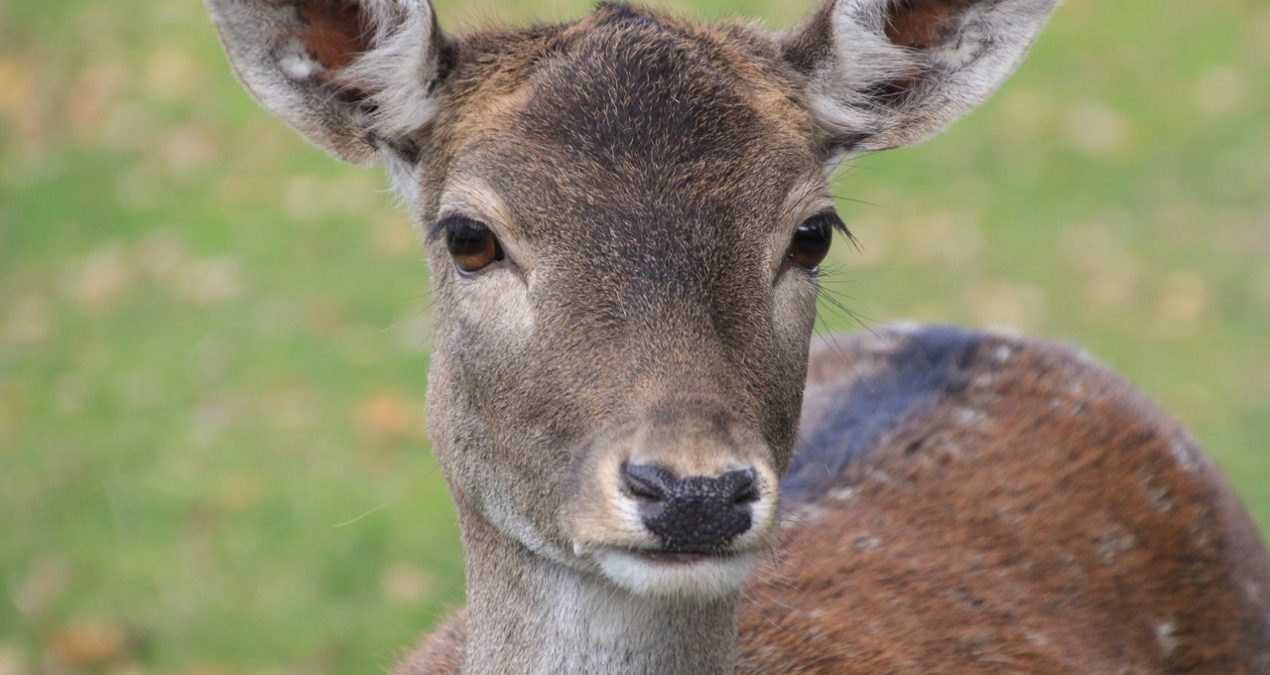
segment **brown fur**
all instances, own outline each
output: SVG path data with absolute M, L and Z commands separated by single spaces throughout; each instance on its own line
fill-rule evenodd
M 1228 675 L 1270 673 L 1270 568 L 1259 535 L 1222 477 L 1180 426 L 1120 378 L 1064 347 L 987 335 L 964 367 L 971 385 L 912 417 L 818 496 L 790 505 L 780 544 L 744 594 L 738 674 L 950 673 L 991 672 L 1060 673 L 1206 673 Z M 823 343 L 812 357 L 805 420 L 814 422 L 839 393 L 882 371 L 907 338 L 886 332 Z M 464 628 L 462 615 L 435 632 L 397 671 L 402 675 L 458 673 Z

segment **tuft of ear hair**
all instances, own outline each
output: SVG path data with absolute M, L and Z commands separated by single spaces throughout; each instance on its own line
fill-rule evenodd
M 440 32 L 431 4 L 426 0 L 207 0 L 207 6 L 218 28 L 231 63 L 242 82 L 261 104 L 313 141 L 344 160 L 356 163 L 382 161 L 391 164 L 417 164 L 419 148 L 415 136 L 429 125 L 438 110 L 438 94 L 454 58 L 454 47 Z
M 782 48 L 788 61 L 808 76 L 807 97 L 815 117 L 839 155 L 911 145 L 935 135 L 988 98 L 1013 73 L 1060 0 L 831 0 L 797 28 L 782 36 Z

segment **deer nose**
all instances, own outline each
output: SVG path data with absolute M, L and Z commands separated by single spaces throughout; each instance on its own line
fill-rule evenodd
M 660 540 L 668 553 L 708 553 L 717 552 L 738 536 L 750 529 L 752 523 L 751 506 L 760 496 L 753 468 L 727 472 L 716 477 L 694 476 L 679 478 L 667 469 L 653 465 L 627 464 L 622 466 L 622 476 L 625 488 L 639 503 L 640 515 L 645 527 Z

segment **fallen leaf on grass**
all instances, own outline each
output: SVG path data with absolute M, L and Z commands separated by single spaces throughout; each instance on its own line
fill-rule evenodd
M 398 391 L 383 391 L 371 395 L 362 400 L 357 407 L 356 416 L 358 425 L 368 436 L 377 441 L 384 442 L 418 439 L 425 435 L 425 425 L 423 419 L 423 402 Z
M 378 392 L 362 400 L 357 407 L 357 424 L 371 439 L 382 442 L 418 439 L 424 436 L 423 401 L 406 394 L 390 389 L 390 392 Z
M 136 642 L 127 630 L 110 622 L 98 619 L 74 621 L 54 633 L 50 641 L 50 647 L 53 654 L 60 663 L 74 667 L 102 666 L 121 662 L 127 659 Z

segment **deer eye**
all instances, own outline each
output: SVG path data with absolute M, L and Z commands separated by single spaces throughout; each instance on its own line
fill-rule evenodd
M 811 271 L 817 270 L 829 252 L 832 240 L 832 231 L 836 228 L 845 230 L 845 226 L 834 211 L 819 214 L 808 219 L 795 231 L 786 256 L 789 261 Z
M 504 252 L 494 233 L 482 222 L 463 216 L 451 216 L 443 220 L 439 225 L 442 230 L 446 246 L 457 268 L 463 273 L 470 274 L 480 271 L 491 264 L 505 258 Z

